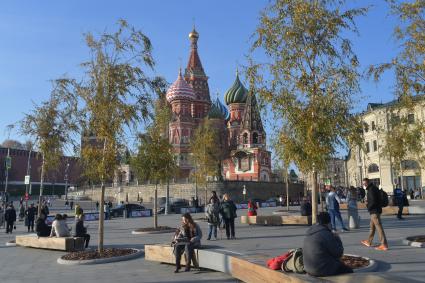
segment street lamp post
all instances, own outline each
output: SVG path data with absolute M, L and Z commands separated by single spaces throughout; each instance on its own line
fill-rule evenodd
M 65 200 L 68 200 L 68 178 L 69 164 L 69 160 L 66 165 L 65 172 L 64 181 L 65 179 Z

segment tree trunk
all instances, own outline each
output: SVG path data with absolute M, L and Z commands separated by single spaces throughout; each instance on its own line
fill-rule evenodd
M 158 183 L 156 181 L 155 185 L 154 202 L 153 217 L 154 215 L 154 228 L 156 229 L 158 227 L 158 223 L 157 206 L 158 191 L 157 187 Z
M 400 183 L 400 187 L 403 192 L 404 189 L 403 174 L 403 170 L 401 162 L 400 164 L 400 176 L 401 174 Z
M 41 174 L 40 181 L 39 199 L 38 210 L 38 215 L 42 214 L 41 213 L 42 200 L 43 192 L 44 183 L 45 167 L 45 162 L 44 155 L 43 153 L 42 158 Z
M 169 179 L 167 179 L 166 195 L 165 211 L 164 214 L 167 215 L 168 215 L 169 211 Z
M 99 212 L 99 221 L 98 232 L 99 236 L 98 241 L 98 250 L 99 254 L 102 254 L 104 249 L 104 207 L 105 185 L 103 181 L 102 180 L 101 187 L 100 203 Z
M 317 199 L 317 194 L 318 190 L 317 185 L 317 173 L 314 169 L 313 171 L 312 176 L 312 192 L 311 196 L 312 198 L 312 224 L 318 223 L 317 222 L 317 214 L 318 210 Z
M 287 168 L 285 169 L 286 175 L 286 201 L 287 211 L 291 210 L 289 208 L 289 175 L 287 169 Z
M 207 181 L 205 184 L 205 208 L 207 206 L 208 202 L 207 203 L 208 196 L 207 185 Z

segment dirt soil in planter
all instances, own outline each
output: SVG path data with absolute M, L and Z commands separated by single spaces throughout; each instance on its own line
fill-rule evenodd
M 176 229 L 171 227 L 165 226 L 159 226 L 156 228 L 151 227 L 143 228 L 139 228 L 134 231 L 139 232 L 151 232 L 160 231 L 168 230 L 172 230 Z
M 358 257 L 346 255 L 343 255 L 340 260 L 347 266 L 353 268 L 351 269 L 356 269 L 369 266 L 370 263 L 369 260 L 362 257 Z
M 82 260 L 86 260 L 101 259 L 129 255 L 137 252 L 137 250 L 125 248 L 105 248 L 102 256 L 101 257 L 97 250 L 91 251 L 86 251 L 72 252 L 61 257 L 61 259 L 66 260 L 73 260 L 77 261 Z
M 407 237 L 407 240 L 410 241 L 425 243 L 425 236 L 423 235 L 419 236 L 417 236 Z

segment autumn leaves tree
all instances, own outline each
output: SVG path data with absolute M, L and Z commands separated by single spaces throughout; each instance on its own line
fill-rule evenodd
M 252 61 L 247 73 L 251 85 L 264 101 L 270 105 L 280 126 L 278 134 L 278 141 L 284 149 L 289 161 L 295 163 L 300 170 L 309 174 L 313 181 L 312 199 L 313 203 L 313 223 L 316 223 L 317 207 L 317 172 L 323 168 L 327 158 L 333 154 L 338 146 L 343 146 L 357 138 L 354 133 L 358 123 L 357 119 L 351 114 L 353 97 L 359 90 L 358 60 L 352 49 L 351 41 L 345 37 L 348 32 L 357 32 L 355 17 L 366 14 L 366 8 L 344 10 L 343 1 L 329 0 L 323 1 L 315 0 L 309 1 L 277 0 L 265 9 L 261 15 L 260 22 L 254 35 L 253 52 L 262 52 L 265 56 L 264 63 Z
M 141 32 L 128 25 L 126 21 L 120 20 L 116 31 L 112 33 L 104 33 L 97 37 L 90 33 L 85 35 L 86 43 L 90 51 L 90 59 L 81 64 L 85 76 L 80 80 L 66 78 L 58 80 L 68 99 L 78 101 L 79 108 L 78 112 L 80 131 L 91 136 L 91 143 L 87 143 L 81 150 L 81 156 L 88 174 L 92 178 L 99 178 L 101 185 L 98 252 L 102 254 L 103 250 L 104 222 L 104 206 L 105 182 L 112 180 L 119 161 L 119 152 L 126 143 L 126 134 L 137 132 L 140 123 L 149 118 L 151 99 L 158 85 L 163 83 L 162 79 L 148 75 L 153 70 L 155 63 L 152 57 L 152 46 L 148 37 Z

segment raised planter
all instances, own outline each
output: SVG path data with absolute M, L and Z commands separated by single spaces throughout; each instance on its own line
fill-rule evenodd
M 145 228 L 140 228 L 133 231 L 132 230 L 132 234 L 136 235 L 155 234 L 168 233 L 175 232 L 176 230 L 176 228 L 174 228 L 166 226 L 159 226 L 156 228 L 151 227 Z
M 354 272 L 357 273 L 371 272 L 376 271 L 376 270 L 378 267 L 378 263 L 374 260 L 367 257 L 360 256 L 358 255 L 348 254 L 344 254 L 343 257 L 359 258 L 359 263 L 363 262 L 367 262 L 368 264 L 369 265 L 359 267 L 351 266 L 349 267 L 352 267 Z
M 96 251 L 87 251 L 77 252 L 65 255 L 57 259 L 57 264 L 70 265 L 81 265 L 100 264 L 114 262 L 130 260 L 141 256 L 145 251 L 138 249 L 105 249 L 105 253 L 112 252 L 106 257 L 96 258 Z M 125 251 L 129 253 L 117 256 L 113 255 L 114 251 Z M 88 258 L 93 257 L 93 259 L 77 259 L 79 258 L 83 258 L 88 256 Z
M 423 248 L 425 247 L 425 235 L 420 235 L 418 236 L 414 236 L 408 237 L 405 239 L 403 241 L 404 244 L 407 245 L 414 247 Z

